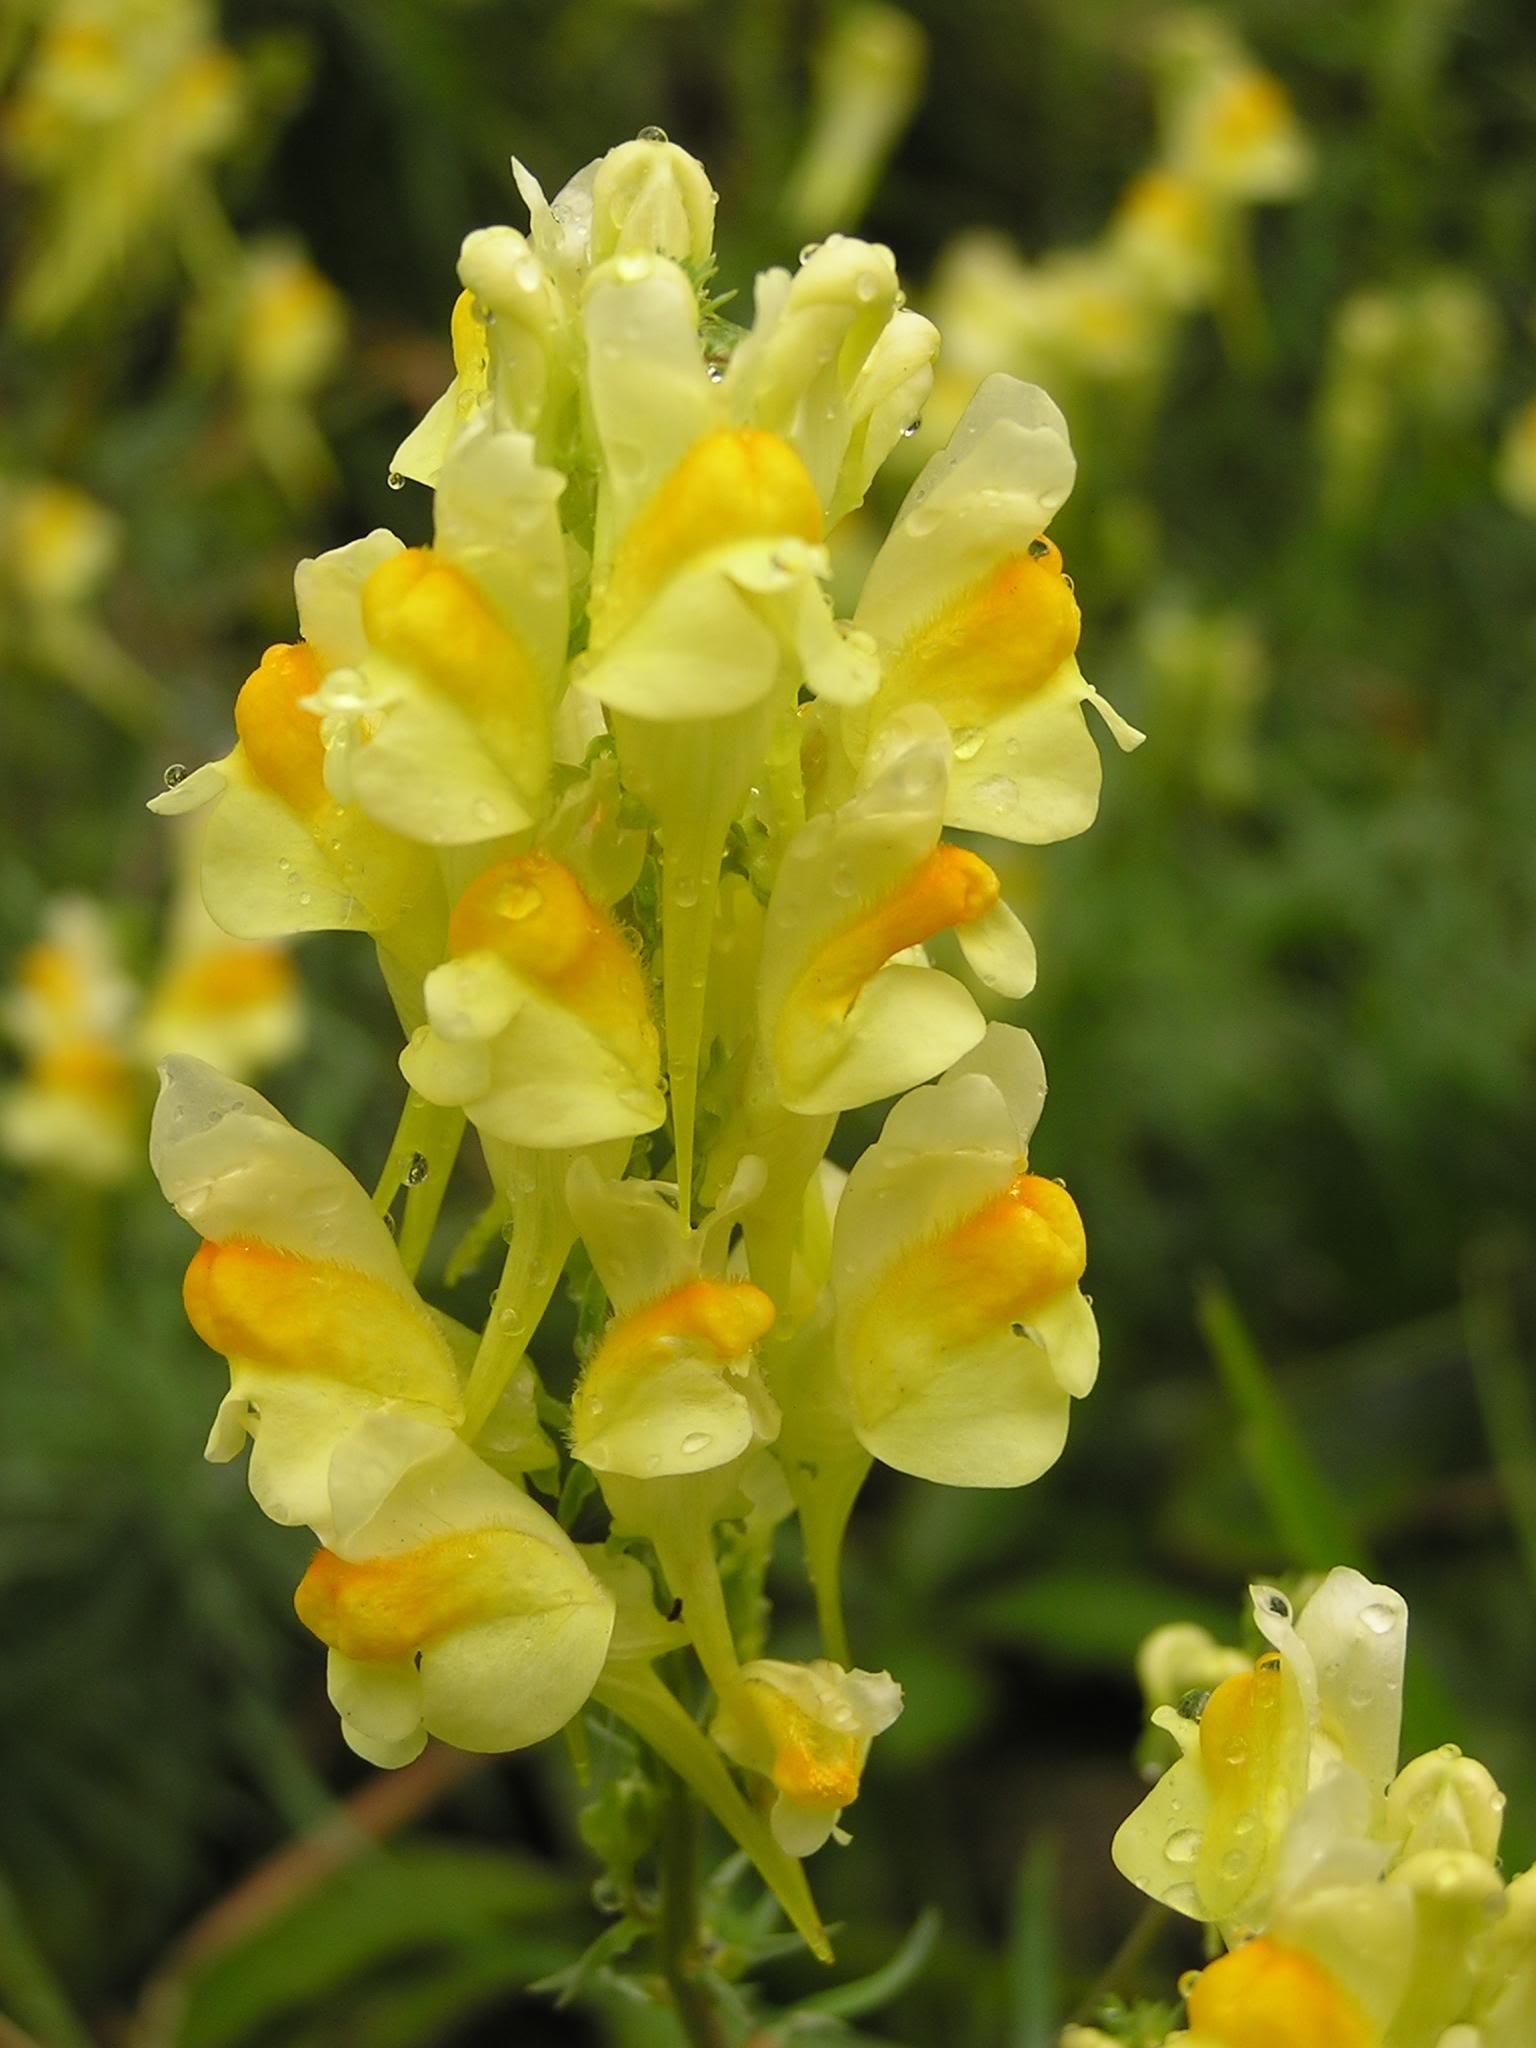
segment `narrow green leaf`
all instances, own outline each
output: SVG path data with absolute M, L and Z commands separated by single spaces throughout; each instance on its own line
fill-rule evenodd
M 1060 1847 L 1054 1834 L 1041 1832 L 1029 1842 L 1015 1880 L 1007 1956 L 1007 2048 L 1053 2048 L 1058 2035 L 1058 2018 L 1056 1898 Z
M 845 2022 L 879 2010 L 900 1995 L 919 1975 L 928 1962 L 940 1932 L 941 1916 L 936 1906 L 924 1907 L 904 1941 L 889 1961 L 877 1971 L 849 1983 L 810 1995 L 793 2009 L 796 2013 L 811 2013 Z
M 1238 1419 L 1237 1447 L 1290 1561 L 1302 1569 L 1325 1571 L 1338 1563 L 1365 1567 L 1365 1551 L 1359 1532 L 1321 1474 L 1227 1288 L 1219 1278 L 1211 1278 L 1198 1290 L 1196 1318 Z

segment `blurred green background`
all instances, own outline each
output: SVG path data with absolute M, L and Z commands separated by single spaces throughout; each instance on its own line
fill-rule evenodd
M 1403 1590 L 1413 1613 L 1408 1744 L 1456 1740 L 1486 1760 L 1510 1796 L 1507 1867 L 1536 1856 L 1536 1386 L 1536 1170 L 1536 487 L 1520 480 L 1517 411 L 1536 391 L 1536 16 L 1515 0 L 1261 0 L 1215 13 L 1289 93 L 1313 160 L 1295 194 L 1251 212 L 1227 277 L 1122 375 L 1065 363 L 1080 484 L 1056 530 L 1084 608 L 1083 669 L 1151 738 L 1138 755 L 1111 759 L 1095 831 L 1005 867 L 1041 947 L 1041 987 L 1023 1008 L 1053 1080 L 1035 1165 L 1067 1177 L 1086 1217 L 1106 1370 L 1057 1470 L 1023 1494 L 951 1493 L 882 1474 L 856 1518 L 849 1569 L 854 1654 L 906 1684 L 907 1712 L 876 1752 L 848 1848 L 813 1868 L 846 1980 L 880 1967 L 931 1905 L 943 1918 L 922 1970 L 856 2027 L 866 2039 L 1044 2048 L 1137 1920 L 1139 1900 L 1109 1867 L 1109 1834 L 1137 1797 L 1135 1646 L 1160 1621 L 1195 1617 L 1233 1639 L 1244 1581 L 1356 1561 Z M 454 256 L 469 226 L 521 216 L 506 166 L 514 149 L 548 188 L 648 122 L 705 158 L 720 192 L 720 288 L 806 240 L 797 194 L 824 79 L 846 12 L 816 1 L 226 0 L 215 27 L 244 67 L 242 132 L 205 167 L 209 208 L 179 176 L 81 304 L 0 340 L 2 491 L 53 478 L 85 491 L 121 521 L 113 569 L 65 614 L 91 623 L 87 651 L 5 563 L 0 964 L 18 956 L 61 891 L 103 898 L 133 972 L 151 976 L 171 861 L 144 804 L 168 766 L 224 753 L 234 693 L 266 643 L 290 636 L 293 560 L 381 523 L 426 538 L 427 494 L 386 489 L 390 450 L 445 381 Z M 240 1471 L 198 1456 L 223 1372 L 184 1327 L 177 1297 L 187 1238 L 143 1171 L 116 1189 L 6 1170 L 0 1430 L 0 1718 L 8 1754 L 0 1836 L 0 2006 L 37 2041 L 159 2048 L 365 2048 L 670 2039 L 666 2018 L 596 1979 L 565 2012 L 522 1987 L 569 1964 L 601 1928 L 563 1749 L 424 1777 L 402 1799 L 345 1753 L 289 1598 L 307 1543 L 254 1513 Z M 943 321 L 955 236 L 990 229 L 1031 257 L 1100 238 L 1126 183 L 1155 158 L 1162 15 L 1136 0 L 920 0 L 927 73 L 857 227 L 894 248 L 914 302 Z M 312 1018 L 307 1048 L 263 1085 L 367 1179 L 382 1158 L 398 1105 L 393 1025 L 367 949 L 325 936 L 301 948 Z M 270 397 L 219 341 L 220 236 L 297 235 L 348 306 L 346 341 L 300 392 L 292 462 L 272 461 Z M 15 113 L 49 8 L 12 0 L 0 42 Z M 1114 1988 L 1160 1993 L 1199 1950 L 1165 1929 Z M 26 273 L 49 188 L 22 178 L 3 233 L 13 278 Z M 792 1958 L 764 1973 L 778 2005 L 825 1987 Z M 811 1640 L 795 1573 L 780 1586 L 787 1645 Z M 997 367 L 1025 369 L 1018 321 L 997 313 Z

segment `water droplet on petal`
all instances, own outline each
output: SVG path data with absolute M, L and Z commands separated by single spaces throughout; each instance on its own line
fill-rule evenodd
M 963 761 L 974 759 L 984 744 L 986 735 L 981 727 L 970 726 L 956 729 L 953 735 L 953 751 L 956 759 Z
M 669 138 L 666 130 L 658 125 L 652 124 L 647 124 L 638 131 L 637 139 L 646 142 L 657 144 L 664 144 L 668 142 Z
M 175 788 L 186 779 L 189 771 L 183 763 L 172 763 L 165 768 L 163 776 L 164 787 L 169 790 Z
M 1393 1608 L 1384 1603 L 1376 1602 L 1368 1605 L 1362 1609 L 1360 1617 L 1363 1626 L 1374 1634 L 1385 1635 L 1395 1627 L 1397 1616 Z
M 690 1456 L 700 1455 L 712 1445 L 714 1439 L 709 1433 L 701 1431 L 692 1431 L 684 1436 L 681 1443 L 681 1449 L 684 1454 Z
M 1200 1832 L 1193 1828 L 1181 1828 L 1171 1833 L 1164 1845 L 1165 1858 L 1173 1864 L 1189 1864 L 1194 1862 L 1200 1854 L 1203 1838 Z
M 411 1156 L 406 1172 L 406 1182 L 413 1187 L 423 1184 L 430 1176 L 430 1164 L 426 1156 L 418 1151 Z
M 818 252 L 822 246 L 821 242 L 813 241 L 807 243 L 800 248 L 798 260 L 802 265 L 808 263 Z
M 905 424 L 901 430 L 902 438 L 912 438 L 921 430 L 922 420 L 918 417 Z
M 388 488 L 395 492 L 403 489 L 407 480 L 402 474 L 390 470 L 386 480 Z

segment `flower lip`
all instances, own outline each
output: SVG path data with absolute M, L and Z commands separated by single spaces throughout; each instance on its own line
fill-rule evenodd
M 416 1549 L 377 1559 L 349 1561 L 322 1547 L 312 1559 L 295 1594 L 295 1608 L 303 1624 L 327 1646 L 360 1663 L 390 1661 L 406 1656 L 455 1631 L 519 1612 L 517 1572 L 529 1538 L 513 1530 L 494 1527 L 446 1535 Z
M 304 704 L 321 685 L 321 669 L 313 649 L 303 642 L 271 646 L 239 692 L 235 707 L 235 725 L 249 765 L 255 776 L 299 814 L 307 816 L 323 808 L 328 800 L 324 777 L 325 754 L 319 717 Z

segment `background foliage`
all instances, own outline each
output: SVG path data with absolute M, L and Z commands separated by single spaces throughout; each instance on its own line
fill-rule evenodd
M 1258 1 L 1223 11 L 1291 91 L 1318 151 L 1310 190 L 1257 220 L 1253 319 L 1189 323 L 1141 431 L 1074 409 L 1083 473 L 1059 535 L 1085 609 L 1084 669 L 1152 739 L 1109 770 L 1104 818 L 1089 837 L 1018 861 L 1012 877 L 1041 944 L 1042 985 L 1025 1009 L 1053 1078 L 1036 1164 L 1068 1177 L 1086 1215 L 1107 1370 L 1057 1470 L 1019 1496 L 874 1485 L 849 1560 L 855 1655 L 903 1677 L 908 1708 L 874 1759 L 850 1851 L 820 1858 L 817 1889 L 840 1934 L 839 1984 L 880 1968 L 919 1925 L 900 1978 L 796 2019 L 797 2031 L 1041 2048 L 1137 1918 L 1106 1844 L 1136 1796 L 1134 1649 L 1148 1627 L 1186 1615 L 1231 1634 L 1244 1576 L 1368 1562 L 1411 1601 L 1410 1743 L 1464 1740 L 1510 1793 L 1510 1866 L 1536 1855 L 1536 1437 L 1531 1380 L 1536 914 L 1533 530 L 1493 486 L 1502 421 L 1536 385 L 1536 20 L 1513 0 Z M 569 1966 L 601 1928 L 562 1748 L 470 1770 L 443 1756 L 402 1795 L 345 1756 L 288 1601 L 304 1543 L 251 1511 L 240 1471 L 198 1458 L 219 1374 L 180 1319 L 184 1234 L 144 1176 L 112 1194 L 9 1176 L 0 1245 L 8 1278 L 0 1394 L 0 1712 L 10 1763 L 0 1834 L 0 2004 L 39 2041 L 234 2048 L 591 2040 L 666 2041 L 666 2019 L 590 1975 L 567 2010 L 524 1987 Z M 107 897 L 132 957 L 148 962 L 167 857 L 142 807 L 168 762 L 224 752 L 233 694 L 264 644 L 289 634 L 292 560 L 382 522 L 424 539 L 426 495 L 386 491 L 389 450 L 445 378 L 453 257 L 467 226 L 517 216 L 505 162 L 513 148 L 550 185 L 649 121 L 704 156 L 722 193 L 722 283 L 794 252 L 779 198 L 808 121 L 810 59 L 832 11 L 809 1 L 226 0 L 222 32 L 267 81 L 257 135 L 219 179 L 236 226 L 296 228 L 351 307 L 350 350 L 319 404 L 335 487 L 297 502 L 237 444 L 227 391 L 188 353 L 177 279 L 145 272 L 57 337 L 3 342 L 5 470 L 67 477 L 126 521 L 105 624 L 162 689 L 127 731 L 10 644 L 4 662 L 0 950 L 16 953 L 60 889 Z M 1034 252 L 1092 237 L 1153 144 L 1144 8 L 1131 0 L 920 0 L 930 49 L 925 96 L 862 225 L 893 246 L 915 297 L 956 230 L 987 224 Z M 1491 342 L 1477 388 L 1449 407 L 1444 352 L 1387 372 L 1389 428 L 1374 483 L 1330 499 L 1326 387 L 1339 305 L 1366 286 L 1405 291 L 1450 266 L 1483 294 Z M 386 1147 L 398 1096 L 370 960 L 327 937 L 305 946 L 314 1027 L 272 1095 L 367 1177 Z M 1166 1929 L 1113 1988 L 1150 1994 L 1195 1957 Z M 792 1956 L 765 1973 L 783 2003 L 827 1988 Z M 1194 618 L 1246 651 L 1204 661 L 1177 622 Z

